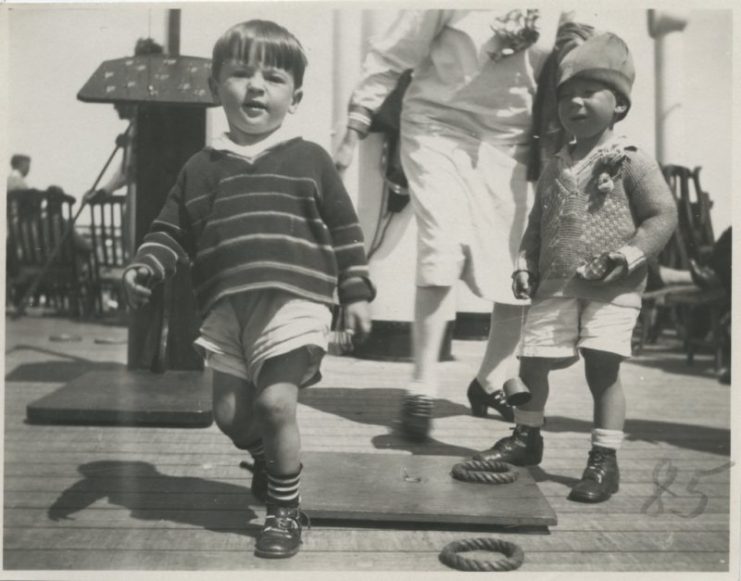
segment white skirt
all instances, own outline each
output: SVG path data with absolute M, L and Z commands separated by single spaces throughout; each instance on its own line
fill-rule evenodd
M 514 298 L 511 288 L 511 274 L 532 201 L 532 189 L 526 179 L 526 166 L 513 158 L 515 147 L 498 145 L 489 140 L 436 125 L 404 122 L 401 129 L 401 154 L 418 228 L 417 286 L 452 286 L 461 278 L 475 295 L 491 301 L 512 304 L 527 303 Z

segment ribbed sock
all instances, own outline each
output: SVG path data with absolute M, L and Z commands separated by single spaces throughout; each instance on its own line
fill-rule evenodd
M 300 501 L 299 491 L 301 467 L 297 473 L 289 475 L 277 475 L 268 473 L 268 496 L 267 503 L 282 506 L 298 506 Z
M 544 411 L 526 411 L 515 407 L 514 410 L 514 421 L 516 425 L 521 425 L 538 428 L 544 426 Z
M 592 430 L 591 437 L 591 442 L 593 446 L 598 446 L 615 450 L 620 449 L 624 436 L 624 432 L 621 430 L 613 430 L 596 428 Z

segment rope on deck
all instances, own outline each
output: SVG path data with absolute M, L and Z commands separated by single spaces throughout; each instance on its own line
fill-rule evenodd
M 509 571 L 519 568 L 524 561 L 524 551 L 517 544 L 499 539 L 493 538 L 472 538 L 453 542 L 446 545 L 440 554 L 439 558 L 442 563 L 457 570 L 473 572 L 502 572 Z M 495 561 L 479 560 L 462 556 L 457 553 L 471 551 L 490 551 L 502 553 L 505 557 Z
M 519 472 L 511 465 L 507 463 L 498 461 L 484 461 L 470 460 L 465 462 L 459 463 L 454 465 L 451 471 L 452 477 L 462 481 L 492 484 L 504 484 L 514 482 L 519 477 Z

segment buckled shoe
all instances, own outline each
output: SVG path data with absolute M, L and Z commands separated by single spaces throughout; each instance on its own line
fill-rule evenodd
M 471 407 L 472 415 L 478 417 L 487 417 L 488 408 L 493 408 L 501 415 L 503 419 L 509 422 L 514 422 L 514 408 L 507 403 L 506 396 L 503 390 L 496 390 L 490 394 L 485 391 L 477 379 L 473 379 L 469 385 L 467 392 L 467 396 Z

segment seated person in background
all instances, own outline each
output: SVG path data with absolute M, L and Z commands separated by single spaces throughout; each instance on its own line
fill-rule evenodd
M 11 157 L 11 171 L 8 175 L 7 180 L 7 191 L 21 190 L 29 188 L 25 180 L 30 170 L 31 160 L 29 156 L 21 154 L 16 154 Z

